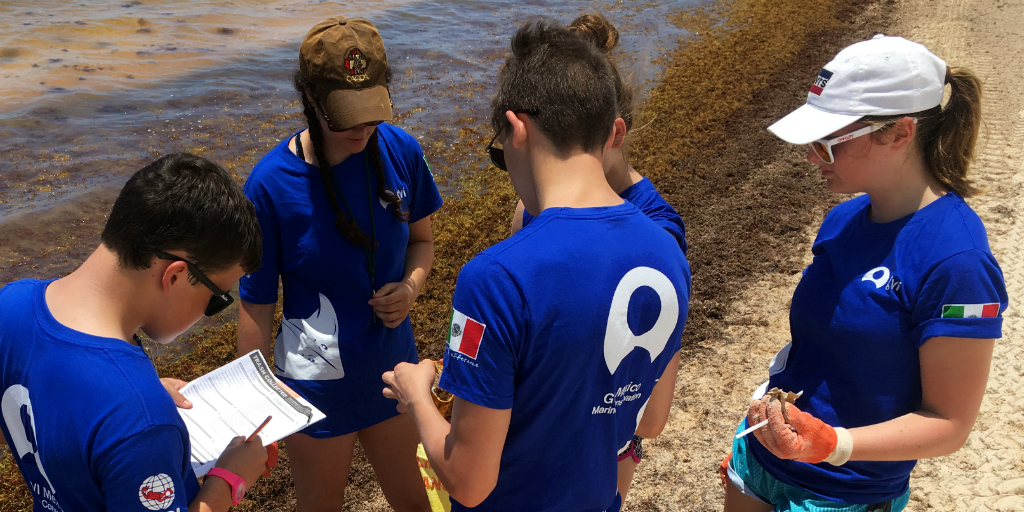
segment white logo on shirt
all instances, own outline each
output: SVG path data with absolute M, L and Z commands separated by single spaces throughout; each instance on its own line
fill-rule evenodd
M 401 188 L 393 192 L 399 199 L 404 201 L 407 195 L 407 189 Z M 382 207 L 386 209 L 390 203 L 386 201 L 381 197 L 377 196 Z
M 139 490 L 139 498 L 141 502 L 147 509 L 155 511 L 164 510 L 170 507 L 174 503 L 175 494 L 173 480 L 166 474 L 162 473 L 145 479 Z
M 609 372 L 613 374 L 623 359 L 637 347 L 642 347 L 648 351 L 652 363 L 664 350 L 676 326 L 679 315 L 678 295 L 670 280 L 661 272 L 649 267 L 638 267 L 626 273 L 615 289 L 609 314 L 604 345 L 604 355 Z M 638 336 L 634 335 L 628 324 L 628 311 L 630 299 L 635 291 L 642 287 L 650 287 L 657 293 L 661 302 L 660 314 L 654 326 L 647 332 Z
M 890 276 L 890 271 L 887 267 L 881 266 L 883 267 L 877 267 L 869 271 L 862 277 L 862 281 L 870 281 L 874 283 L 876 287 L 876 289 L 884 286 L 889 282 Z
M 275 345 L 275 365 L 283 376 L 299 380 L 330 380 L 343 378 L 345 374 L 339 352 L 339 330 L 335 308 L 326 296 L 319 294 L 320 306 L 308 319 L 285 319 Z
M 0 402 L 0 409 L 11 437 L 12 447 L 19 460 L 29 454 L 33 455 L 38 470 L 48 486 L 48 491 L 55 494 L 56 490 L 50 481 L 42 464 L 39 452 L 33 411 L 28 389 L 22 385 L 16 384 L 6 389 Z M 36 494 L 40 494 L 38 486 L 33 484 L 32 487 Z

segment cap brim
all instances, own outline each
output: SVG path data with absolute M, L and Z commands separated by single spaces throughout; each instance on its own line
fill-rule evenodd
M 390 99 L 387 88 L 381 84 L 369 88 L 354 90 L 335 89 L 329 92 L 325 97 L 321 97 L 321 103 L 326 111 L 334 126 L 345 129 L 368 122 L 391 121 L 393 117 Z
M 853 115 L 828 112 L 807 104 L 805 104 L 770 126 L 768 130 L 785 141 L 794 144 L 806 144 L 824 138 L 830 134 L 847 126 L 861 119 L 864 115 Z

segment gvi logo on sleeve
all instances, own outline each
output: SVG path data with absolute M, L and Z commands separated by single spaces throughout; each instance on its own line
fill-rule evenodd
M 169 508 L 173 504 L 175 495 L 173 480 L 166 474 L 162 473 L 145 479 L 139 490 L 139 498 L 141 502 L 147 509 L 155 511 L 164 510 Z

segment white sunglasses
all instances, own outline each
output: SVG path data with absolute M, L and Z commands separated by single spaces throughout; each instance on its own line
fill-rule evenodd
M 833 164 L 835 160 L 832 150 L 832 146 L 848 141 L 891 126 L 892 124 L 887 124 L 871 125 L 857 130 L 831 139 L 819 139 L 807 144 L 821 160 L 828 164 Z M 916 124 L 917 118 L 909 118 Z

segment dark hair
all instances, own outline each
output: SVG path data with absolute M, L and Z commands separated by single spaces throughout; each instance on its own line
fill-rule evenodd
M 355 221 L 347 216 L 340 207 L 332 178 L 332 171 L 325 154 L 322 129 L 317 112 L 307 94 L 317 95 L 316 85 L 305 78 L 300 71 L 296 71 L 293 78 L 294 87 L 299 94 L 314 150 L 314 154 L 329 203 L 335 215 L 334 223 L 343 236 L 355 245 L 370 248 L 374 247 L 374 240 L 361 229 Z M 384 169 L 380 151 L 380 130 L 376 128 L 366 147 L 367 157 L 376 172 L 378 196 L 387 202 L 394 204 L 394 214 L 400 221 L 407 222 L 409 217 L 403 207 L 404 203 L 395 192 L 387 189 L 385 185 Z M 393 75 L 393 70 L 389 66 L 384 74 L 386 85 L 390 85 Z
M 917 121 L 916 143 L 924 158 L 929 173 L 938 181 L 964 198 L 976 195 L 980 191 L 966 175 L 973 158 L 981 121 L 981 81 L 970 71 L 963 68 L 947 68 L 946 82 L 951 87 L 949 100 L 944 107 L 938 106 L 918 113 L 892 116 L 869 116 L 860 120 L 871 125 L 892 123 L 903 117 L 916 117 Z
M 262 237 L 254 206 L 245 196 L 242 189 L 224 169 L 207 159 L 187 153 L 174 153 L 160 158 L 135 173 L 124 186 L 114 204 L 101 235 L 101 242 L 117 255 L 122 267 L 137 270 L 149 268 L 156 251 L 181 250 L 203 272 L 217 273 L 239 263 L 246 274 L 259 270 L 262 254 Z
M 615 26 L 601 14 L 595 13 L 588 13 L 578 17 L 568 26 L 569 30 L 574 32 L 581 37 L 590 41 L 600 50 L 604 53 L 613 73 L 620 117 L 624 120 L 627 131 L 631 129 L 633 117 L 633 100 L 634 92 L 632 88 L 625 83 L 611 53 L 618 45 L 620 40 L 619 33 Z
M 574 147 L 590 152 L 602 146 L 608 138 L 618 111 L 613 73 L 604 54 L 590 41 L 580 37 L 561 24 L 548 19 L 535 19 L 525 22 L 511 39 L 512 53 L 501 68 L 498 80 L 498 92 L 492 103 L 491 126 L 499 134 L 509 125 L 505 111 L 526 112 L 541 131 L 553 144 L 557 153 L 565 158 Z

